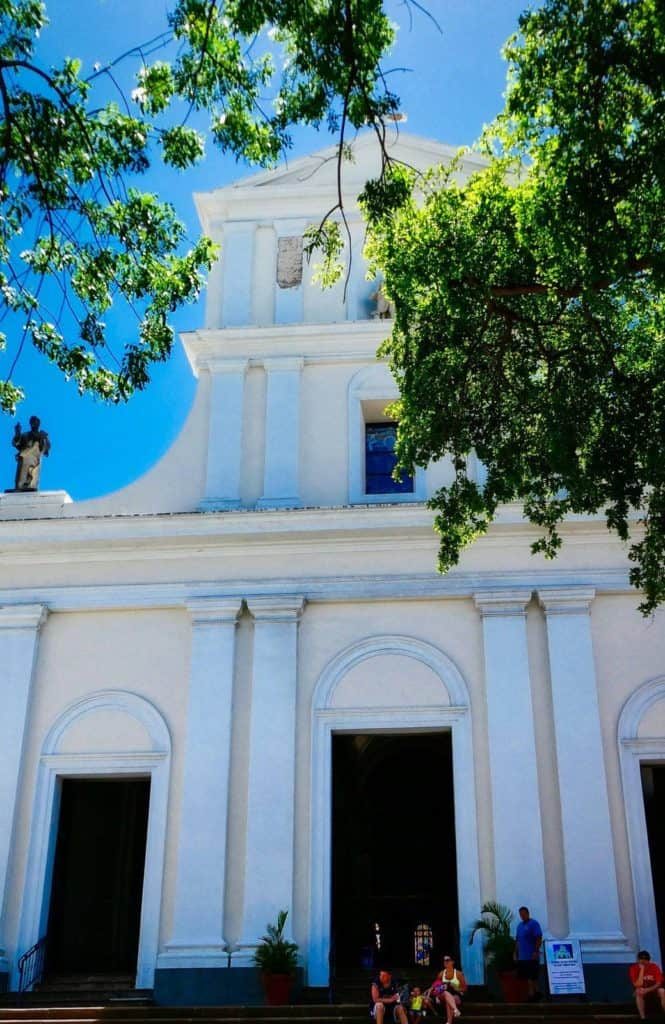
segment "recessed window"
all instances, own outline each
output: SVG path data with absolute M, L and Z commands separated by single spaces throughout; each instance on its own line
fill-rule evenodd
M 416 926 L 414 933 L 414 962 L 417 966 L 428 967 L 430 966 L 431 953 L 433 945 L 433 932 L 431 926 L 425 923 L 421 923 Z
M 393 423 L 365 423 L 365 494 L 374 494 L 414 493 L 414 480 L 410 474 L 403 472 L 398 480 L 394 479 L 392 474 L 396 464 L 395 446 L 397 425 Z

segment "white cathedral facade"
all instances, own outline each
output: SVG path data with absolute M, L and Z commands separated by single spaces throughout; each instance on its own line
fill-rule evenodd
M 117 494 L 77 504 L 59 492 L 0 496 L 0 988 L 17 988 L 19 957 L 45 936 L 49 969 L 69 973 L 123 971 L 162 1002 L 225 1002 L 254 998 L 253 947 L 280 909 L 288 909 L 290 934 L 299 945 L 306 985 L 325 987 L 337 965 L 354 965 L 375 946 L 401 966 L 413 961 L 417 929 L 437 951 L 454 948 L 471 983 L 484 980 L 482 949 L 467 939 L 484 899 L 529 908 L 549 937 L 580 939 L 590 993 L 605 994 L 642 946 L 659 960 L 665 922 L 665 848 L 660 834 L 665 813 L 665 615 L 641 618 L 624 548 L 597 518 L 570 519 L 563 527 L 564 548 L 554 563 L 529 554 L 535 534 L 517 506 L 504 507 L 488 534 L 465 552 L 458 569 L 439 576 L 428 496 L 450 477 L 450 465 L 438 462 L 397 485 L 390 477 L 393 426 L 384 408 L 398 394 L 387 366 L 375 356 L 391 322 L 377 317 L 362 258 L 363 226 L 354 199 L 379 157 L 369 135 L 358 140 L 344 179 L 354 258 L 349 288 L 321 292 L 303 259 L 302 232 L 335 203 L 335 164 L 330 150 L 196 198 L 203 229 L 223 245 L 224 257 L 211 276 L 205 325 L 182 339 L 199 389 L 182 435 L 149 474 Z M 402 133 L 396 145 L 400 158 L 420 168 L 451 159 L 452 149 Z M 478 168 L 469 156 L 459 174 Z

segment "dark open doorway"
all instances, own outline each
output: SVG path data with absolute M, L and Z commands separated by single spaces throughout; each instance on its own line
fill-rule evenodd
M 427 946 L 431 943 L 430 966 L 436 966 L 444 949 L 455 950 L 459 944 L 451 733 L 447 732 L 391 735 L 363 734 L 333 736 L 333 864 L 332 909 L 333 945 L 336 967 L 367 966 L 370 950 L 375 960 L 403 967 L 419 962 L 427 967 Z
M 135 974 L 137 960 L 150 786 L 148 779 L 95 780 L 85 779 L 67 779 L 62 782 L 59 822 L 49 919 L 46 969 L 49 976 L 64 974 Z
M 665 765 L 642 763 L 641 774 L 644 799 L 653 884 L 659 936 L 661 951 L 665 949 Z

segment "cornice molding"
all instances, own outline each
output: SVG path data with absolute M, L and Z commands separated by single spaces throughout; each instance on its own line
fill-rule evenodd
M 246 546 L 253 553 L 259 544 L 279 552 L 294 544 L 298 552 L 320 551 L 325 544 L 331 550 L 360 543 L 369 550 L 381 550 L 381 544 L 400 542 L 435 550 L 434 515 L 422 501 L 409 502 L 373 503 L 319 507 L 261 509 L 254 508 L 138 514 L 121 513 L 91 516 L 76 516 L 76 505 L 69 506 L 71 514 L 45 519 L 16 522 L 0 522 L 0 548 L 4 565 L 26 562 L 37 564 L 131 560 L 144 562 L 192 557 L 192 549 L 207 556 L 213 550 Z M 540 536 L 538 530 L 524 519 L 521 505 L 503 506 L 487 534 L 478 540 L 473 549 L 504 547 L 511 539 L 525 545 Z M 622 550 L 620 543 L 610 535 L 602 517 L 570 517 L 559 528 L 566 545 L 600 545 Z
M 248 358 L 233 358 L 211 357 L 206 359 L 202 359 L 198 365 L 200 370 L 206 370 L 211 373 L 216 375 L 227 374 L 245 374 L 248 368 L 250 362 Z
M 229 598 L 209 596 L 210 597 L 193 597 L 185 600 L 186 607 L 189 612 L 193 626 L 208 626 L 220 623 L 228 623 L 236 625 L 242 605 L 242 599 L 238 597 Z
M 512 616 L 525 617 L 527 604 L 531 601 L 533 590 L 521 588 L 513 589 L 475 592 L 473 596 L 475 605 L 482 617 L 507 617 Z
M 255 602 L 260 598 L 273 603 L 286 597 L 309 603 L 336 603 L 348 601 L 451 600 L 482 598 L 482 593 L 505 589 L 521 589 L 553 592 L 557 587 L 578 588 L 600 594 L 637 594 L 629 583 L 628 571 L 615 570 L 583 571 L 550 570 L 545 572 L 465 572 L 454 570 L 443 577 L 434 573 L 418 574 L 337 575 L 288 577 L 254 580 L 243 578 L 225 580 L 223 585 L 195 580 L 178 583 L 147 583 L 71 585 L 18 589 L 0 589 L 0 604 L 20 609 L 38 602 L 53 612 L 101 611 L 139 609 L 165 609 L 186 611 L 192 603 L 208 601 L 213 608 L 228 603 L 231 607 L 245 598 Z M 26 603 L 16 604 L 20 596 Z
M 370 364 L 376 362 L 376 350 L 391 332 L 391 320 L 368 319 L 320 323 L 299 323 L 279 325 L 200 329 L 182 334 L 181 340 L 194 374 L 218 361 L 248 359 L 250 366 L 262 366 L 267 358 L 301 357 L 305 364 L 344 361 L 361 361 Z
M 298 623 L 305 604 L 305 598 L 301 595 L 292 596 L 276 594 L 272 595 L 254 595 L 246 598 L 247 607 L 256 622 L 281 622 Z
M 575 586 L 571 587 L 538 588 L 538 598 L 547 616 L 559 615 L 586 614 L 590 612 L 591 604 L 595 597 L 596 591 L 594 587 Z
M 300 356 L 272 356 L 263 359 L 263 366 L 267 373 L 292 372 L 294 371 L 299 372 L 303 370 L 305 359 Z
M 47 607 L 42 603 L 28 604 L 12 604 L 8 603 L 0 607 L 0 631 L 21 629 L 38 631 L 46 620 L 48 613 Z

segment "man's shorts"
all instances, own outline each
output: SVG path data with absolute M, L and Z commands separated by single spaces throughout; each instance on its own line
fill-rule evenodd
M 384 1022 L 397 1021 L 396 1008 L 399 1004 L 393 1004 L 384 1005 Z M 370 1010 L 370 1016 L 373 1020 L 376 1015 L 376 1003 Z
M 531 959 L 527 960 L 517 960 L 517 973 L 518 977 L 524 980 L 536 981 L 538 978 L 540 965 L 538 960 Z

